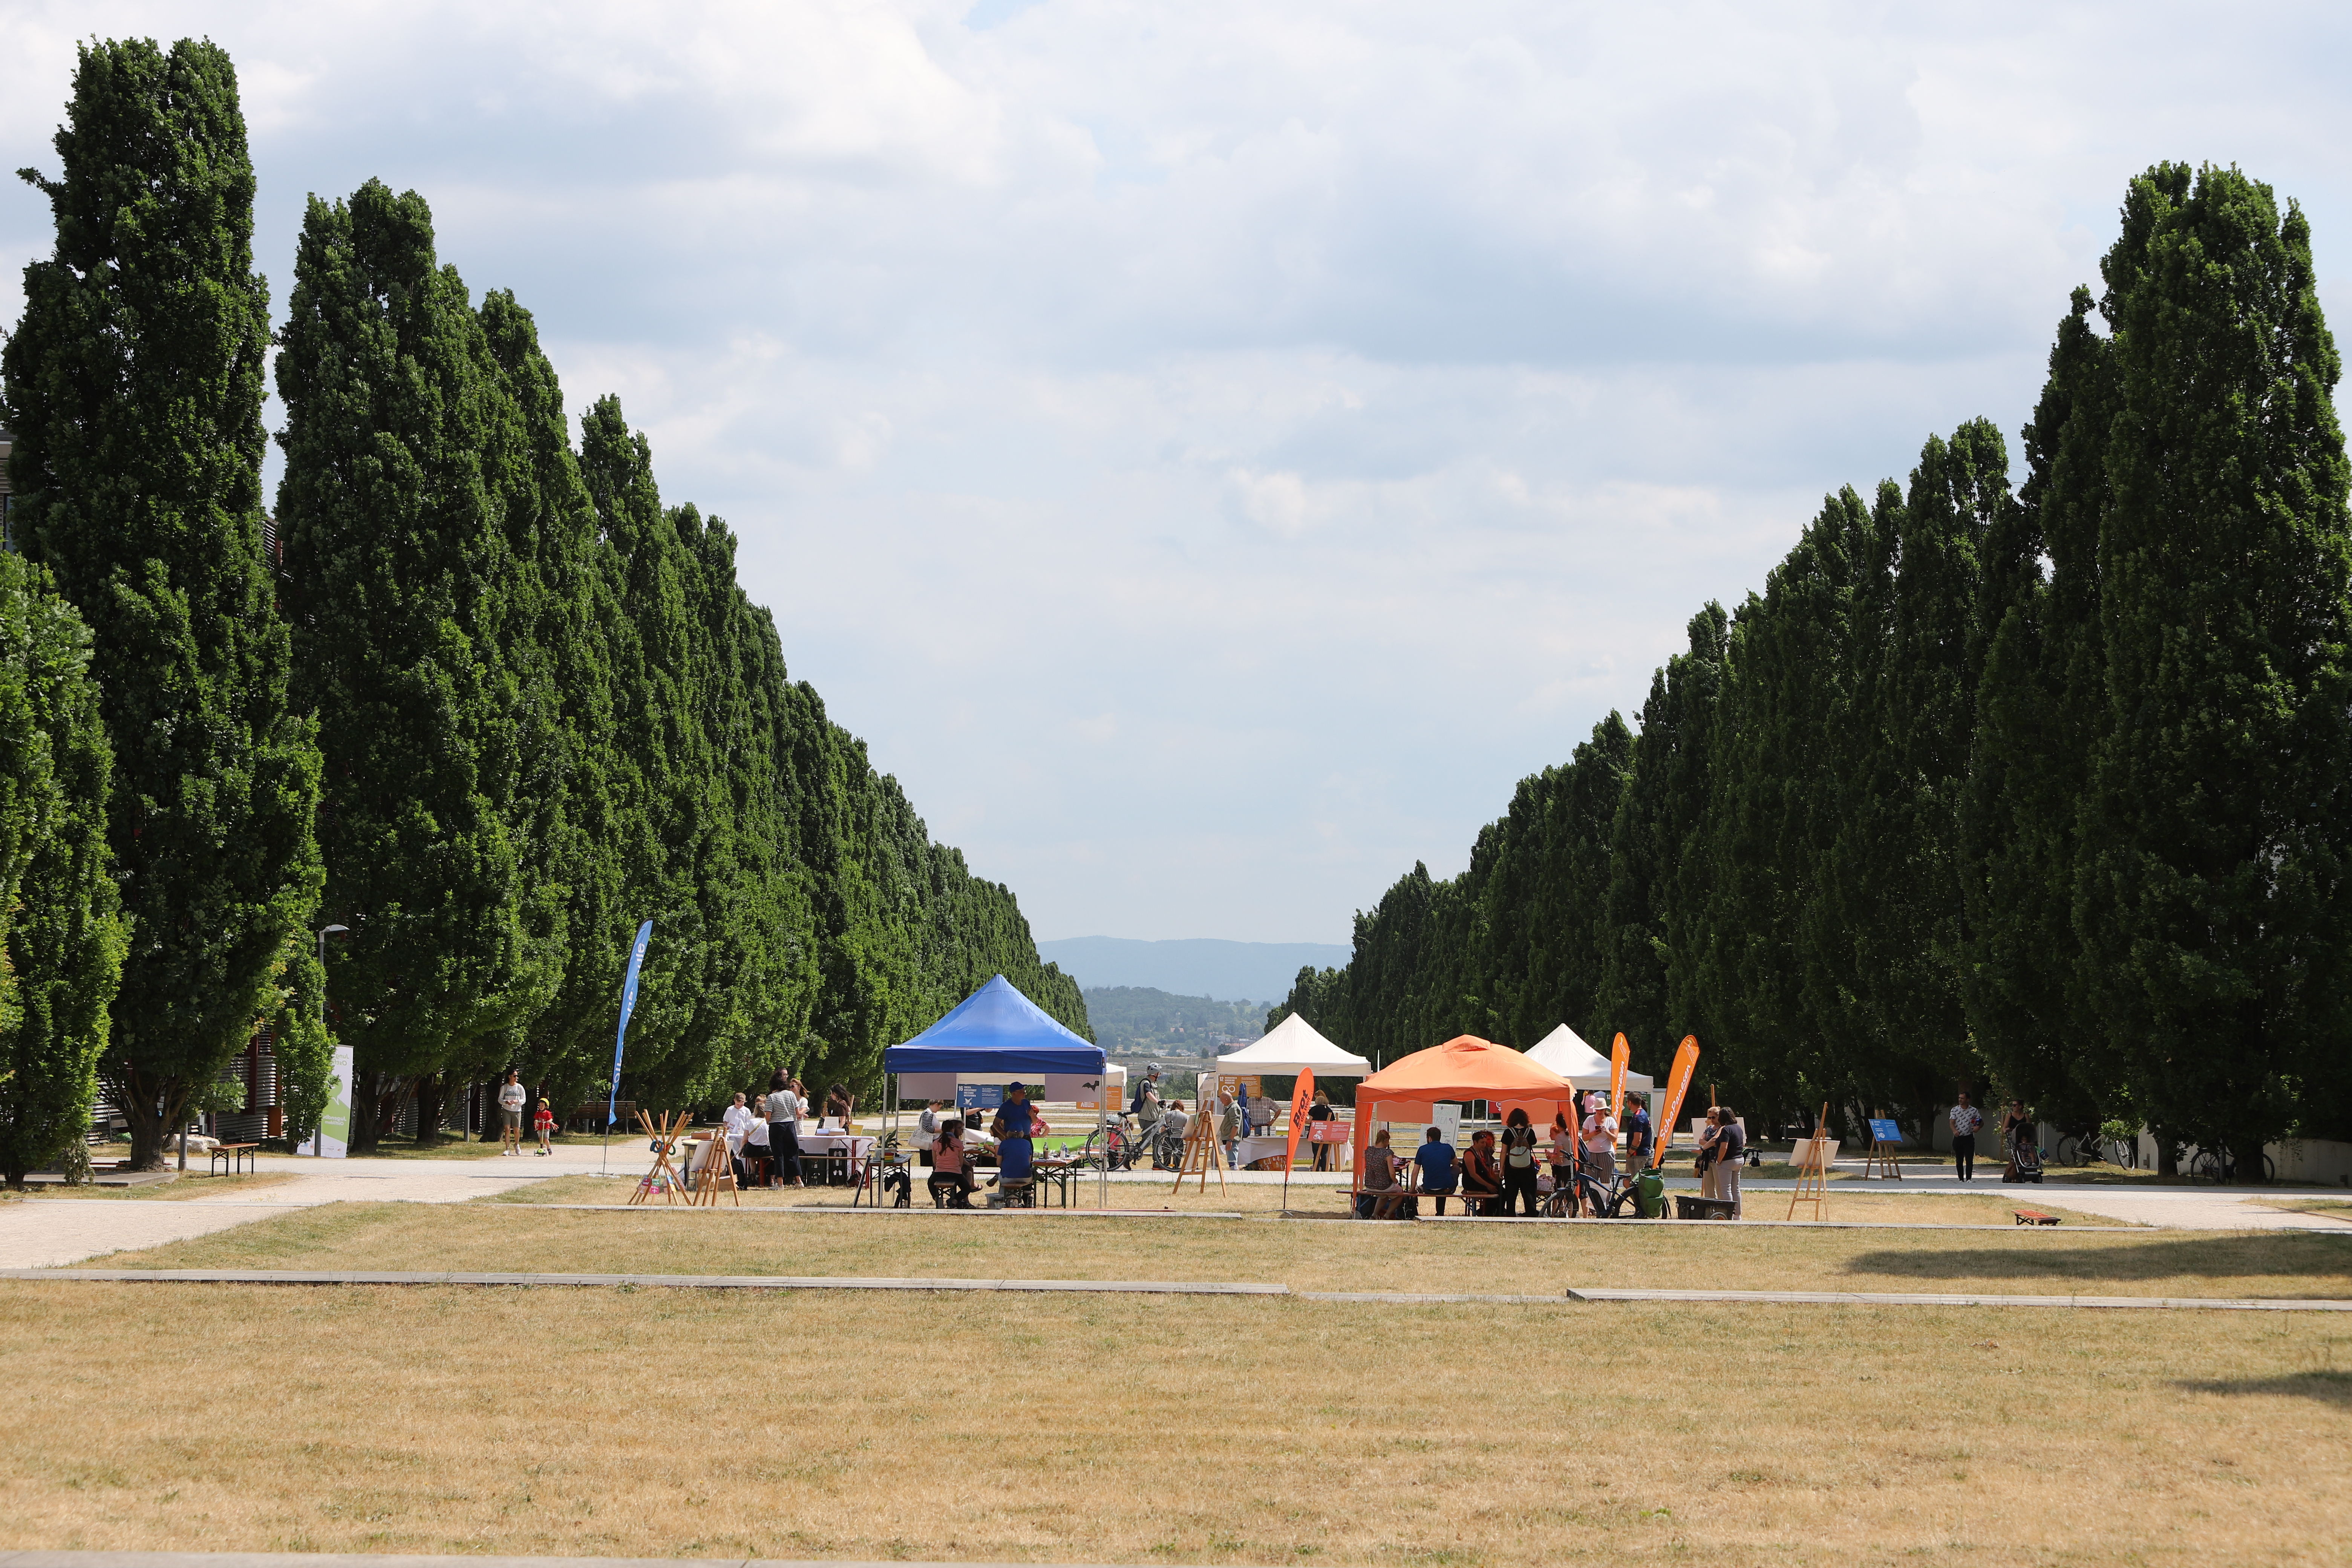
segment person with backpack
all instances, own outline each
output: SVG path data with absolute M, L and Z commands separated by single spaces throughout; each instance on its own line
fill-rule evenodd
M 1524 1194 L 1524 1215 L 1532 1217 L 1538 1215 L 1536 1148 L 1538 1142 L 1524 1108 L 1515 1108 L 1509 1112 L 1500 1142 L 1502 1196 L 1499 1212 L 1507 1216 L 1512 1213 L 1514 1197 Z

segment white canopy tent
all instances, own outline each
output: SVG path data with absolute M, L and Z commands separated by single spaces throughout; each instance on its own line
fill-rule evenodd
M 1213 1070 L 1220 1076 L 1295 1075 L 1304 1071 L 1313 1072 L 1317 1079 L 1370 1076 L 1373 1069 L 1369 1059 L 1346 1052 L 1323 1037 L 1301 1016 L 1294 1013 L 1260 1039 L 1215 1060 Z
M 1527 1053 L 1529 1058 L 1569 1080 L 1577 1089 L 1609 1089 L 1612 1065 L 1607 1057 L 1596 1051 L 1564 1023 Z M 1652 1094 L 1654 1086 L 1652 1077 L 1629 1068 L 1625 1081 L 1627 1091 Z

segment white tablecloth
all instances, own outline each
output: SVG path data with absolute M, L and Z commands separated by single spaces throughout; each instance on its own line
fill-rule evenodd
M 853 1181 L 877 1141 L 874 1136 L 867 1135 L 803 1131 L 798 1137 L 799 1149 L 803 1159 L 818 1158 L 845 1149 L 851 1156 L 851 1173 Z
M 1288 1138 L 1287 1136 L 1255 1136 L 1237 1140 L 1235 1164 L 1244 1169 L 1262 1159 L 1279 1159 L 1286 1153 Z

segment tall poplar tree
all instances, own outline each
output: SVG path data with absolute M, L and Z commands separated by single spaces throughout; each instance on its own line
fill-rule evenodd
M 561 967 L 513 824 L 539 807 L 524 795 L 548 774 L 530 705 L 553 700 L 519 680 L 509 656 L 528 581 L 509 538 L 497 456 L 528 447 L 479 320 L 455 269 L 436 265 L 430 213 L 422 198 L 370 180 L 348 203 L 310 200 L 299 241 L 294 291 L 276 373 L 287 415 L 278 521 L 299 659 L 296 700 L 316 716 L 328 770 L 321 834 L 328 868 L 324 911 L 352 929 L 330 952 L 331 994 L 341 1037 L 353 1046 L 362 1094 L 355 1103 L 354 1145 L 371 1146 L 405 1093 L 448 1068 L 482 1067 L 552 995 Z
M 137 1164 L 160 1163 L 163 1139 L 275 1002 L 270 977 L 315 907 L 320 873 L 313 831 L 320 765 L 311 731 L 287 705 L 291 650 L 262 554 L 263 372 L 268 336 L 267 286 L 251 263 L 253 176 L 233 65 L 212 43 L 123 40 L 82 47 L 55 181 L 25 172 L 49 199 L 58 226 L 54 257 L 26 266 L 25 313 L 0 362 L 6 391 L 18 536 L 89 625 L 100 707 L 114 761 L 107 836 L 131 933 L 100 1075 L 131 1126 Z
M 1974 1047 L 2001 1085 L 2038 1104 L 2089 1099 L 2102 1110 L 2126 1110 L 2079 1000 L 2084 973 L 2074 914 L 2081 813 L 2092 752 L 2107 709 L 2099 616 L 2098 538 L 2108 489 L 2105 458 L 2114 414 L 2111 343 L 2090 328 L 2091 293 L 2078 288 L 2053 342 L 2044 390 L 2023 436 L 2028 473 L 2016 506 L 2000 514 L 1986 531 L 1980 621 L 1989 641 L 1978 685 L 1976 726 L 1961 822 L 1968 934 L 1962 986 Z
M 2246 1179 L 2259 1179 L 2261 1149 L 2311 1105 L 2342 1102 L 2352 1001 L 2346 968 L 2352 928 L 2352 612 L 2347 610 L 2347 463 L 2332 398 L 2341 364 L 2315 293 L 2307 220 L 2236 169 L 2159 163 L 2130 184 L 2121 236 L 2102 264 L 2117 383 L 2100 561 L 2109 723 L 2092 764 L 2076 914 L 2097 1026 L 2138 1110 L 2158 1131 L 2231 1152 Z

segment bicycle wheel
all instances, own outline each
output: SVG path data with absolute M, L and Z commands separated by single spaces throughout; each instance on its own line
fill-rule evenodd
M 2201 1149 L 2192 1161 L 2189 1171 L 2192 1180 L 2202 1180 L 2219 1183 L 2225 1179 L 2225 1168 L 2215 1152 Z
M 1545 1217 L 1555 1219 L 1570 1217 L 1570 1204 L 1569 1195 L 1564 1190 L 1556 1190 L 1545 1197 L 1543 1211 Z
M 2056 1163 L 2068 1167 L 2085 1166 L 2093 1163 L 2095 1156 L 2085 1141 L 2077 1136 L 2070 1134 L 2061 1138 L 2055 1155 Z
M 2266 1152 L 2263 1157 L 2263 1181 L 2265 1184 L 2274 1184 L 2277 1181 L 2274 1161 Z

